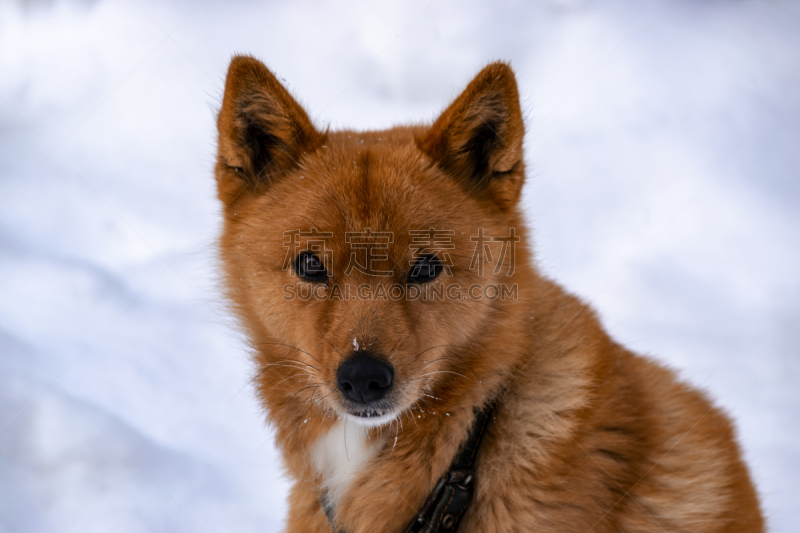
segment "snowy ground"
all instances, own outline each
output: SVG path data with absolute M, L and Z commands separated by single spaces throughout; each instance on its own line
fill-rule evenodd
M 471 4 L 457 1 L 249 4 L 212 0 L 165 3 L 152 0 L 57 3 L 4 1 L 0 6 L 0 532 L 277 531 L 281 526 L 287 489 L 270 436 L 247 381 L 252 372 L 240 336 L 230 323 L 215 286 L 214 241 L 220 224 L 212 177 L 214 116 L 227 63 L 233 52 L 253 52 L 284 78 L 320 125 L 374 128 L 402 121 L 431 119 L 487 61 L 508 58 L 517 72 L 528 121 L 529 180 L 524 201 L 536 234 L 538 259 L 545 271 L 594 303 L 612 333 L 629 346 L 678 368 L 687 380 L 706 389 L 736 420 L 773 532 L 799 531 L 796 482 L 800 477 L 800 237 L 800 4 L 794 1 L 576 0 Z

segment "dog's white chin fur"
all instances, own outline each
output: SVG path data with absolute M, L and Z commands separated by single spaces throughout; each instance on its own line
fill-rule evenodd
M 368 427 L 377 427 L 382 426 L 391 422 L 399 416 L 400 412 L 399 410 L 393 410 L 389 412 L 379 416 L 364 417 L 351 414 L 346 412 L 341 414 L 344 418 L 361 426 Z

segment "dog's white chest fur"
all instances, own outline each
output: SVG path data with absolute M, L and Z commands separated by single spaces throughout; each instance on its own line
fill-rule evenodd
M 326 503 L 335 510 L 350 484 L 360 472 L 364 466 L 377 452 L 380 447 L 379 442 L 369 442 L 365 428 L 342 419 L 332 426 L 329 431 L 318 439 L 311 449 L 311 462 L 322 477 Z

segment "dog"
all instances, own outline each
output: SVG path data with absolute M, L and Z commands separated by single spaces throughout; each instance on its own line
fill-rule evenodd
M 765 528 L 757 496 L 728 418 L 701 392 L 679 381 L 673 372 L 616 344 L 605 332 L 591 308 L 537 271 L 518 204 L 526 173 L 523 147 L 524 125 L 515 75 L 508 64 L 496 61 L 483 69 L 432 124 L 403 126 L 381 131 L 321 131 L 270 70 L 251 56 L 235 56 L 230 63 L 218 119 L 218 153 L 215 172 L 224 221 L 219 247 L 226 295 L 251 344 L 257 369 L 254 381 L 292 481 L 286 531 L 359 533 L 415 531 L 506 532 L 757 532 Z

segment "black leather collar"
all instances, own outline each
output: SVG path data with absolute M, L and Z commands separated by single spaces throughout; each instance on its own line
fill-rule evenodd
M 439 480 L 420 511 L 408 525 L 403 533 L 452 533 L 456 531 L 462 517 L 473 497 L 475 479 L 474 462 L 492 412 L 491 402 L 477 411 L 468 437 L 451 464 L 450 468 Z M 323 507 L 333 530 L 342 533 L 333 526 L 332 511 L 323 499 Z
M 472 500 L 475 481 L 474 461 L 492 412 L 492 403 L 477 412 L 468 438 L 454 459 L 449 469 L 440 479 L 421 510 L 405 529 L 405 533 L 450 533 L 456 531 L 463 515 Z

